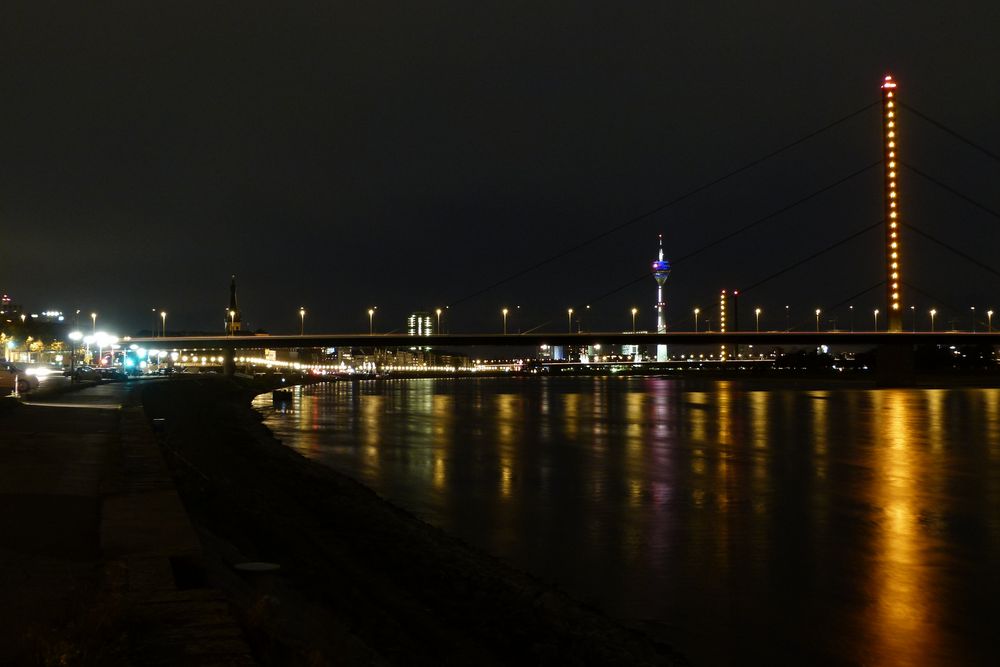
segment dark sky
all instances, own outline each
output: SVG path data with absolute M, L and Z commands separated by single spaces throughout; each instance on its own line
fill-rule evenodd
M 151 326 L 150 308 L 167 309 L 170 329 L 221 329 L 230 273 L 237 273 L 245 322 L 278 333 L 298 330 L 298 306 L 306 305 L 308 330 L 355 331 L 367 329 L 366 308 L 377 303 L 380 330 L 402 328 L 406 313 L 446 304 L 683 193 L 877 100 L 879 79 L 889 71 L 900 81 L 901 100 L 1000 153 L 1000 3 L 614 2 L 168 2 L 0 3 L 0 288 L 31 309 L 97 310 L 105 327 L 124 333 Z M 654 257 L 657 232 L 664 232 L 668 258 L 676 258 L 879 159 L 880 119 L 875 108 L 775 159 L 571 255 L 449 310 L 452 330 L 499 329 L 501 306 L 522 306 L 513 328 L 565 327 L 565 308 L 593 303 L 593 328 L 627 329 L 633 304 L 651 327 L 655 294 L 652 278 L 597 302 L 596 297 L 642 274 Z M 689 328 L 691 307 L 711 308 L 720 287 L 744 287 L 882 217 L 879 167 L 700 256 L 676 265 L 667 290 L 672 322 Z M 802 321 L 881 280 L 880 232 L 875 231 L 744 296 L 744 318 L 756 304 L 775 317 L 787 302 Z M 1000 280 L 911 233 L 904 236 L 906 279 L 932 296 L 906 291 L 905 302 L 927 307 L 1000 306 Z M 901 116 L 903 158 L 996 210 L 1000 208 L 1000 165 L 910 114 Z M 998 263 L 997 219 L 912 174 L 902 173 L 903 217 L 984 261 Z M 882 300 L 878 290 L 854 301 L 867 314 Z

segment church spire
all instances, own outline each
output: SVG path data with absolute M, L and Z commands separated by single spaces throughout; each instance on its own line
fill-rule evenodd
M 236 277 L 233 273 L 231 280 L 229 305 L 226 310 L 225 317 L 225 329 L 228 335 L 233 335 L 241 330 L 241 314 L 238 306 L 237 295 Z

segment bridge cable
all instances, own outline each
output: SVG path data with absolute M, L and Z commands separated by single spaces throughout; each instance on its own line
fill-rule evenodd
M 881 164 L 882 160 L 878 160 L 791 203 L 773 211 L 763 216 L 672 261 L 674 266 L 692 258 L 792 209 L 856 177 Z M 649 277 L 653 273 L 647 272 L 641 276 L 631 280 L 601 295 L 588 303 L 594 303 L 618 292 Z M 534 331 L 553 322 L 554 318 L 528 329 L 527 332 Z
M 966 253 L 920 229 L 909 223 L 903 223 L 904 227 L 933 242 L 945 248 L 958 256 L 995 275 L 1000 277 L 1000 270 Z
M 960 313 L 962 309 L 950 303 L 946 300 L 942 299 L 911 283 L 903 280 L 903 285 L 929 299 L 935 304 L 941 304 L 951 309 L 952 313 Z
M 839 308 L 859 298 L 869 292 L 886 284 L 886 280 L 882 280 L 858 292 L 851 296 L 832 305 L 823 307 L 820 311 L 827 312 L 835 311 Z M 808 320 L 800 321 L 800 326 L 809 321 Z
M 741 288 L 739 292 L 745 292 L 825 254 L 877 227 L 882 224 L 882 219 L 831 244 L 820 250 L 778 271 L 746 288 Z M 622 284 L 586 302 L 589 304 L 597 303 L 637 283 L 647 280 L 653 276 L 653 272 L 646 272 L 641 275 Z M 530 333 L 553 322 L 557 318 L 552 318 L 524 332 Z M 683 318 L 680 322 L 686 322 L 688 318 Z
M 827 131 L 867 111 L 880 102 L 873 102 L 842 117 L 777 149 L 772 151 L 704 184 L 687 191 L 662 204 L 624 221 L 557 253 L 538 261 L 486 286 L 457 299 L 448 304 L 448 308 L 474 298 L 546 265 L 573 253 L 621 230 L 667 209 L 695 195 L 705 191 L 766 161 Z
M 972 140 L 962 135 L 940 122 L 933 119 L 907 104 L 900 102 L 899 105 L 920 118 L 957 139 L 976 149 L 1000 163 L 1000 155 Z
M 822 249 L 811 254 L 795 262 L 744 288 L 739 288 L 739 292 L 743 294 L 804 264 L 823 255 L 852 240 L 882 225 L 885 220 L 880 220 L 831 244 Z
M 882 160 L 877 160 L 826 186 L 787 205 L 773 211 L 713 241 L 706 244 L 695 250 L 670 262 L 675 265 L 692 258 L 759 225 L 819 196 L 881 164 Z
M 995 217 L 1000 218 L 1000 212 L 997 211 L 963 194 L 954 188 L 931 176 L 911 165 L 901 161 L 900 164 L 916 174 L 931 182 L 955 196 L 971 204 Z

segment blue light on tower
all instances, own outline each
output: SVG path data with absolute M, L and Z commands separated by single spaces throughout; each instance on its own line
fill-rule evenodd
M 661 234 L 659 237 L 659 242 L 658 259 L 652 263 L 653 274 L 658 286 L 657 289 L 657 301 L 656 305 L 657 317 L 657 333 L 666 333 L 667 329 L 665 311 L 666 304 L 663 297 L 663 287 L 670 274 L 670 264 L 664 257 Z M 657 345 L 656 360 L 659 362 L 665 362 L 668 358 L 668 349 L 666 345 Z

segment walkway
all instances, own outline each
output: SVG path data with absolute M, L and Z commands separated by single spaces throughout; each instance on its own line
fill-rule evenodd
M 177 573 L 195 570 L 202 551 L 138 400 L 137 384 L 107 384 L 35 399 L 0 413 L 0 664 L 88 659 L 111 663 L 212 665 L 255 664 L 221 594 Z

